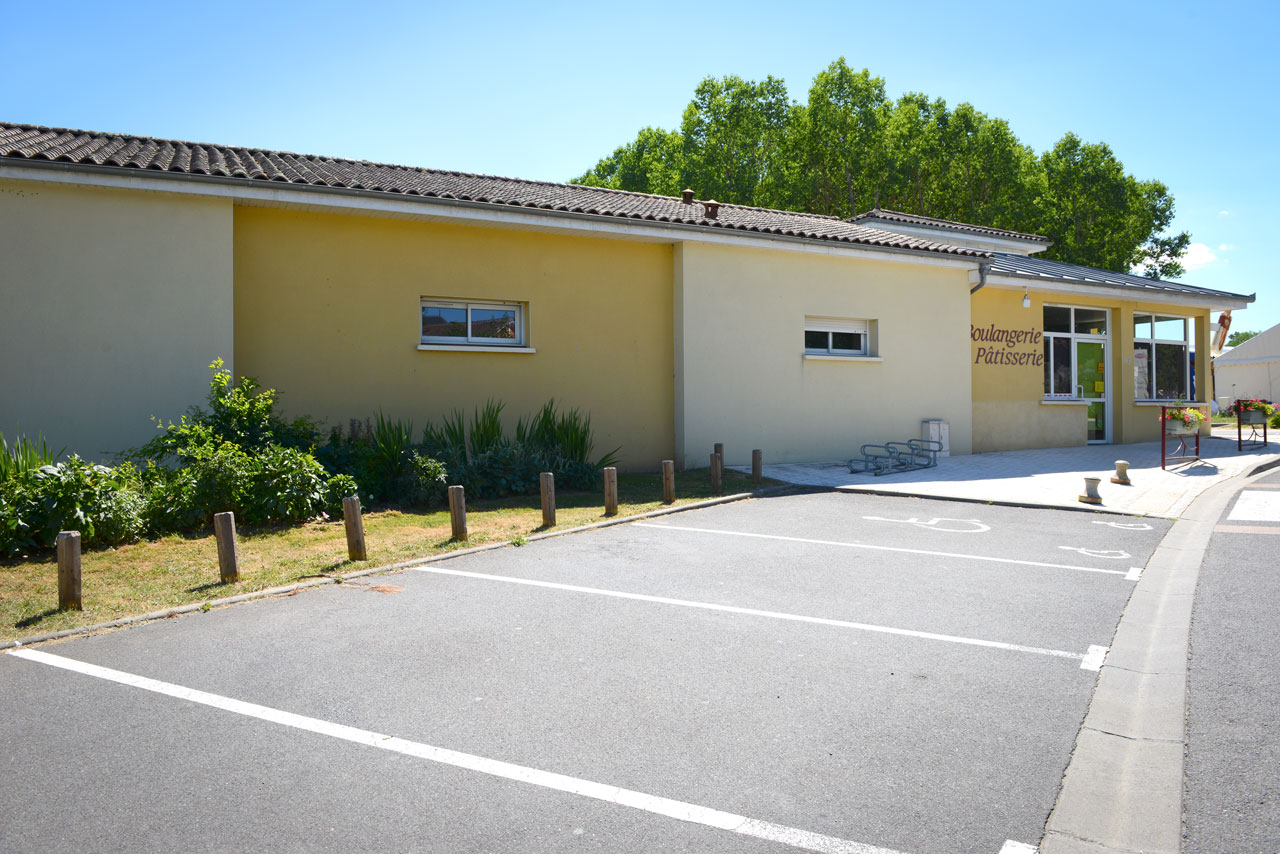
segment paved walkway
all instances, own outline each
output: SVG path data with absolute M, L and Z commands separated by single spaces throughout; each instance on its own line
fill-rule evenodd
M 1110 512 L 1178 518 L 1204 490 L 1233 476 L 1280 460 L 1280 437 L 1273 431 L 1266 449 L 1238 452 L 1234 428 L 1216 430 L 1214 436 L 1201 439 L 1201 461 L 1172 464 L 1162 471 L 1160 442 L 996 452 L 943 458 L 935 468 L 876 477 L 872 474 L 850 474 L 846 461 L 805 464 L 764 465 L 764 476 L 795 484 L 830 487 L 851 491 L 1003 502 L 1036 506 L 1090 508 L 1077 499 L 1084 491 L 1084 477 L 1101 477 L 1099 490 L 1104 503 L 1092 509 Z M 1130 486 L 1111 484 L 1115 460 L 1129 460 Z

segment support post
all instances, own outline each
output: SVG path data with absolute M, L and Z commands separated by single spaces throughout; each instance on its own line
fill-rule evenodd
M 605 516 L 612 516 L 617 515 L 618 509 L 617 474 L 617 467 L 605 467 L 603 470 L 605 509 Z
M 663 488 L 663 502 L 666 504 L 672 504 L 675 500 L 675 487 L 674 464 L 674 460 L 663 460 L 661 464 Z
M 362 561 L 367 559 L 367 555 L 361 508 L 358 496 L 353 496 L 344 497 L 342 501 L 345 531 L 348 549 L 349 559 L 353 561 Z
M 543 528 L 553 528 L 556 524 L 554 474 L 550 472 L 541 472 L 540 477 L 540 484 Z
M 57 534 L 56 545 L 58 572 L 59 610 L 82 610 L 81 579 L 81 534 L 77 531 L 64 531 Z
M 723 491 L 723 457 L 719 454 L 711 454 L 710 461 L 711 489 L 713 495 L 720 496 Z
M 761 449 L 752 450 L 752 481 L 757 484 L 761 483 L 762 475 L 763 453 Z
M 713 444 L 713 453 L 719 455 L 723 462 L 724 456 L 724 444 L 719 442 Z
M 457 541 L 465 541 L 468 537 L 465 497 L 465 488 L 461 485 L 448 486 L 448 495 L 452 532 L 452 538 Z
M 231 511 L 214 514 L 214 530 L 216 542 L 221 582 L 226 583 L 238 582 L 241 578 L 239 567 L 234 515 Z

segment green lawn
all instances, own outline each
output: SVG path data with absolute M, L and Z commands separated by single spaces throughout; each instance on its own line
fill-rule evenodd
M 483 502 L 468 502 L 468 542 L 452 542 L 448 508 L 426 512 L 377 511 L 364 514 L 368 561 L 349 562 L 342 519 L 312 522 L 288 527 L 238 530 L 241 582 L 220 584 L 215 541 L 210 531 L 189 535 L 176 535 L 115 548 L 86 551 L 82 558 L 82 611 L 57 611 L 57 565 L 53 553 L 0 562 L 0 641 L 26 637 L 293 583 L 308 576 L 335 574 L 436 555 L 468 546 L 516 540 L 543 531 L 538 495 Z M 630 516 L 662 508 L 661 478 L 657 475 L 620 475 L 619 480 L 619 516 Z M 602 493 L 557 492 L 557 530 L 604 521 Z M 709 470 L 678 473 L 676 481 L 677 506 L 711 498 Z M 748 476 L 725 470 L 724 494 L 752 490 Z M 775 481 L 764 481 L 761 486 L 777 485 Z

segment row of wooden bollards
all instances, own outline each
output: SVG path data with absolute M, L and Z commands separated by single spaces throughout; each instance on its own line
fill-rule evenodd
M 83 610 L 81 590 L 81 534 L 77 531 L 65 531 L 58 534 L 56 542 L 60 610 Z M 232 583 L 241 580 L 234 514 L 230 511 L 214 514 L 214 529 L 221 583 Z M 355 561 L 367 560 L 367 553 L 361 508 L 358 496 L 349 496 L 342 500 L 344 523 L 349 559 Z M 453 541 L 466 541 L 468 536 L 464 486 L 456 485 L 447 489 Z M 543 528 L 556 527 L 556 515 L 554 473 L 544 471 L 540 476 L 541 503 Z M 617 516 L 618 511 L 617 467 L 605 467 L 603 473 L 605 517 Z M 716 443 L 711 458 L 711 483 L 713 495 L 720 496 L 723 492 L 723 443 Z M 675 472 L 673 460 L 663 460 L 661 464 L 664 504 L 675 502 Z M 761 480 L 762 450 L 753 450 L 752 455 L 752 481 L 757 484 Z

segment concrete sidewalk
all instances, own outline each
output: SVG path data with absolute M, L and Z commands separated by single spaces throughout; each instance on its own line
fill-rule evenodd
M 1035 506 L 1094 509 L 1109 512 L 1178 518 L 1200 494 L 1213 485 L 1263 466 L 1280 462 L 1280 441 L 1273 437 L 1265 449 L 1238 451 L 1235 428 L 1219 428 L 1213 436 L 1201 438 L 1201 459 L 1197 462 L 1180 462 L 1162 471 L 1160 442 L 1119 445 L 1091 445 L 1062 448 L 987 453 L 943 458 L 935 468 L 877 477 L 872 474 L 850 474 L 846 461 L 806 464 L 764 465 L 764 476 L 795 484 L 828 487 L 850 491 L 996 502 Z M 1101 477 L 1102 506 L 1093 506 L 1079 502 L 1086 477 Z M 1115 460 L 1129 460 L 1130 486 L 1111 484 Z

